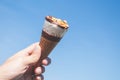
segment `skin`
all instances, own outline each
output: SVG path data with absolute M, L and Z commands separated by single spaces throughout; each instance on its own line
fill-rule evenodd
M 51 62 L 50 58 L 47 58 L 41 61 L 43 62 L 39 63 L 38 64 L 41 54 L 41 46 L 40 48 L 39 43 L 35 43 L 23 50 L 22 50 L 11 57 L 2 65 L 0 67 L 0 80 L 43 80 L 44 78 L 42 74 L 45 70 L 44 66 L 47 66 Z

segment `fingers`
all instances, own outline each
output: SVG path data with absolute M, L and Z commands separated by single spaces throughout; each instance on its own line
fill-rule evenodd
M 51 59 L 48 57 L 42 60 L 42 65 L 47 66 L 51 63 Z
M 34 71 L 36 75 L 39 75 L 45 72 L 45 68 L 42 66 L 38 67 L 36 67 Z
M 44 80 L 44 76 L 42 75 L 38 76 L 36 76 L 35 80 Z
M 28 55 L 32 55 L 31 54 L 34 50 L 37 45 L 39 45 L 39 42 L 37 42 L 29 46 L 23 50 L 23 51 L 25 55 L 27 52 Z M 25 53 L 25 52 L 26 52 L 26 53 Z
M 41 49 L 39 45 L 36 45 L 36 46 L 33 51 L 29 57 L 30 60 L 28 60 L 32 63 L 34 63 L 38 62 L 39 59 L 41 54 Z
M 51 59 L 47 57 L 47 58 L 45 58 L 44 60 L 42 60 L 42 65 L 40 65 L 39 66 L 35 68 L 35 70 L 34 71 L 36 75 L 38 75 L 41 74 L 45 72 L 45 67 L 44 66 L 48 66 L 51 63 Z M 45 65 L 43 66 L 43 65 Z
M 42 65 L 41 67 L 37 67 L 34 72 L 35 72 L 35 80 L 43 80 L 44 78 L 45 77 L 41 74 L 44 73 L 45 69 Z
M 34 71 L 35 75 L 35 80 L 43 80 L 44 78 L 45 77 L 41 74 L 45 72 L 45 66 L 47 66 L 51 63 L 51 59 L 47 57 L 47 59 L 46 57 L 43 61 L 42 59 L 42 65 L 40 65 L 37 67 L 36 67 Z
M 41 46 L 40 48 L 39 43 L 35 43 L 33 44 L 22 51 L 22 54 L 23 52 L 25 57 L 26 55 L 25 60 L 27 61 L 24 61 L 28 64 L 34 64 L 39 61 L 41 54 Z M 51 63 L 51 59 L 47 57 L 48 58 L 43 59 L 42 61 L 42 65 L 46 66 L 50 64 Z
M 27 61 L 24 61 L 28 64 L 36 64 L 34 63 L 38 62 L 39 59 L 41 55 L 41 46 L 40 48 L 39 43 L 36 43 L 32 45 L 25 49 L 24 51 L 26 54 L 27 55 L 25 60 Z

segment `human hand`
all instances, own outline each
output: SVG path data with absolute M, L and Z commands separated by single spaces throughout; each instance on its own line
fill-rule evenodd
M 0 66 L 0 80 L 43 80 L 43 78 L 42 74 L 45 70 L 44 66 L 42 65 L 46 65 L 45 66 L 49 64 L 50 64 L 51 61 L 50 58 L 47 58 L 43 60 L 42 61 L 40 64 L 37 62 L 39 61 L 41 54 L 41 49 L 39 45 L 39 43 L 36 43 L 23 50 L 17 53 L 13 56 L 8 59 L 4 64 Z M 35 74 L 33 77 L 33 73 Z M 38 67 L 38 63 L 39 65 Z

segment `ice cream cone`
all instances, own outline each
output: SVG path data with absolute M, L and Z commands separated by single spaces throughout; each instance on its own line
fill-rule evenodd
M 41 54 L 42 52 L 41 59 L 42 59 L 46 58 L 55 47 L 57 44 L 62 38 L 66 32 L 68 28 L 68 25 L 66 21 L 59 19 L 56 18 L 51 16 L 46 16 L 45 21 L 43 28 L 41 37 L 40 41 L 40 45 L 42 50 Z

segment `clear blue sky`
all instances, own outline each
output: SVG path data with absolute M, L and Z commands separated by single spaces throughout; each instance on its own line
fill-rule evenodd
M 120 1 L 118 0 L 0 0 L 0 64 L 2 64 L 6 59 L 14 54 L 20 50 L 35 42 L 39 41 L 40 35 L 41 35 L 41 31 L 44 21 L 44 17 L 48 15 L 51 15 L 62 19 L 66 19 L 68 22 L 70 27 L 68 32 L 67 33 L 58 45 L 52 52 L 50 56 L 52 59 L 52 64 L 46 68 L 46 73 L 44 73 L 45 77 L 46 80 L 120 80 Z

